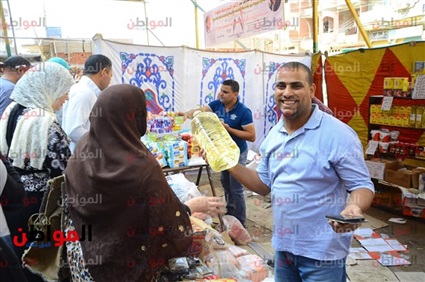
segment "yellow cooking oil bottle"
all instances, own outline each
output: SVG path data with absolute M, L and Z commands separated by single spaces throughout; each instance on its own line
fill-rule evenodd
M 238 163 L 240 152 L 238 147 L 225 128 L 218 118 L 216 114 L 211 112 L 203 112 L 198 110 L 194 112 L 191 124 L 191 132 L 201 148 L 205 150 L 209 164 L 214 171 L 217 172 L 223 171 L 233 167 Z

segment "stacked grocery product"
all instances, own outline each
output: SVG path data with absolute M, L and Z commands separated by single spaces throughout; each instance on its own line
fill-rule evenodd
M 401 106 L 393 105 L 389 111 L 384 111 L 381 109 L 381 105 L 375 104 L 370 106 L 370 124 L 381 124 L 385 125 L 402 127 L 419 128 L 425 128 L 425 118 L 421 117 L 425 114 L 425 105 L 413 105 Z
M 408 97 L 410 94 L 410 85 L 409 78 L 407 77 L 385 77 L 384 80 L 384 91 L 383 95 L 386 96 L 404 97 Z
M 188 157 L 189 159 L 193 157 L 201 157 L 201 155 L 200 148 L 198 143 L 190 132 L 188 132 L 181 134 L 181 136 L 182 140 L 186 141 L 188 144 Z
M 401 142 L 398 140 L 400 132 L 395 130 L 391 131 L 387 129 L 382 129 L 378 130 L 371 130 L 371 140 L 375 141 L 379 141 L 378 149 L 375 156 L 380 156 L 383 154 L 387 154 L 392 156 L 399 160 L 403 160 L 406 158 L 420 158 L 425 159 L 425 147 L 414 143 Z
M 185 119 L 181 116 L 177 116 L 175 112 L 163 112 L 160 114 L 153 114 L 149 113 L 148 117 L 147 130 L 148 132 L 152 132 L 160 134 L 169 133 L 170 133 L 181 130 L 181 124 L 183 124 L 184 120 Z
M 173 168 L 178 167 L 183 167 L 188 165 L 188 142 L 182 139 L 180 135 L 181 131 L 181 125 L 184 121 L 183 117 L 176 116 L 175 112 L 165 112 L 158 115 L 154 115 L 148 112 L 147 132 L 145 136 L 143 136 L 141 140 L 157 160 L 162 168 L 167 167 Z
M 179 137 L 175 135 L 165 135 L 159 136 L 155 134 L 151 133 L 142 137 L 142 141 L 148 149 L 153 155 L 155 157 L 162 168 L 167 167 L 173 168 L 178 167 L 183 167 L 188 165 L 188 143 Z
M 411 97 L 416 81 L 419 75 L 425 74 L 425 61 L 415 61 L 413 68 L 413 72 L 410 77 L 385 77 L 383 85 L 383 96 L 406 97 Z

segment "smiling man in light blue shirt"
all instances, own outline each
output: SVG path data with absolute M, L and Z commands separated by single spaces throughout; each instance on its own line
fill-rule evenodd
M 365 164 L 362 146 L 356 133 L 347 125 L 320 110 L 317 105 L 311 103 L 316 88 L 312 81 L 312 75 L 309 67 L 297 62 L 290 62 L 282 66 L 277 72 L 275 95 L 276 103 L 282 113 L 282 119 L 269 133 L 260 148 L 261 159 L 256 171 L 238 165 L 228 171 L 246 187 L 260 194 L 265 195 L 271 192 L 272 198 L 274 226 L 272 244 L 275 251 L 275 281 L 318 281 L 325 282 L 346 281 L 345 259 L 348 254 L 353 232 L 359 225 L 328 222 L 325 215 L 342 214 L 360 216 L 370 205 L 373 199 L 374 187 Z

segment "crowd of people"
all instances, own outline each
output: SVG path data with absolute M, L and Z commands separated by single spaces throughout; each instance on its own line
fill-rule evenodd
M 216 100 L 199 109 L 216 113 L 240 150 L 239 163 L 234 167 L 221 173 L 221 182 L 226 196 L 226 207 L 219 197 L 196 197 L 182 204 L 170 187 L 158 162 L 140 140 L 147 130 L 148 117 L 145 93 L 139 88 L 128 84 L 110 85 L 112 75 L 112 61 L 104 55 L 94 54 L 86 60 L 82 74 L 60 57 L 33 66 L 28 60 L 19 56 L 10 57 L 1 65 L 3 72 L 0 82 L 0 154 L 0 194 L 2 198 L 0 209 L 0 253 L 10 262 L 9 267 L 0 269 L 0 277 L 6 281 L 42 281 L 43 273 L 34 273 L 20 261 L 28 246 L 17 246 L 12 238 L 27 232 L 29 218 L 38 212 L 47 194 L 49 180 L 65 174 L 64 190 L 65 202 L 63 231 L 65 235 L 82 234 L 86 226 L 90 226 L 91 240 L 68 240 L 65 244 L 64 259 L 68 262 L 68 281 L 151 281 L 159 270 L 148 263 L 153 260 L 165 262 L 174 257 L 183 256 L 192 243 L 190 214 L 198 212 L 214 216 L 226 213 L 235 217 L 245 226 L 246 222 L 244 187 L 263 195 L 272 194 L 274 230 L 272 241 L 275 252 L 275 281 L 345 281 L 345 261 L 356 224 L 343 224 L 326 220 L 327 213 L 360 216 L 369 207 L 373 198 L 374 189 L 364 162 L 362 146 L 355 132 L 348 126 L 332 116 L 332 112 L 315 98 L 315 87 L 309 67 L 297 62 L 287 62 L 276 71 L 275 101 L 281 117 L 262 144 L 259 151 L 261 158 L 255 170 L 246 167 L 248 143 L 256 140 L 252 111 L 239 100 L 239 83 L 233 79 L 224 80 Z M 101 201 L 82 204 L 68 199 L 96 197 L 101 194 Z M 297 158 L 275 158 L 278 152 L 292 152 L 298 150 Z M 277 199 L 298 199 L 283 205 L 276 205 Z M 152 204 L 151 198 L 167 199 L 164 204 Z M 192 119 L 195 110 L 178 113 Z M 290 230 L 295 227 L 297 232 L 279 233 L 279 229 Z M 89 264 L 100 255 L 102 264 Z M 134 227 L 132 236 L 128 236 L 129 227 Z M 129 270 L 129 260 L 137 266 Z M 324 198 L 331 198 L 335 201 L 320 201 Z M 152 230 L 158 231 L 152 236 Z

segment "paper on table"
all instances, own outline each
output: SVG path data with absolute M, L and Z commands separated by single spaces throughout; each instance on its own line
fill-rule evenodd
M 405 265 L 410 265 L 411 263 L 407 260 L 403 258 L 394 256 L 390 254 L 386 253 L 383 253 L 378 260 L 381 264 L 381 265 L 386 266 Z
M 358 236 L 360 237 L 355 237 L 360 239 L 365 238 L 375 238 L 380 237 L 379 234 L 375 233 L 371 228 L 359 228 L 354 231 L 354 236 Z
M 407 249 L 396 239 L 385 239 L 386 243 L 390 245 L 391 246 L 393 250 L 398 251 L 407 251 Z
M 364 260 L 373 259 L 368 252 L 368 251 L 363 248 L 350 248 L 350 252 L 348 256 L 354 259 L 360 260 Z
M 384 239 L 380 238 L 373 238 L 371 239 L 362 239 L 358 240 L 364 248 L 365 248 L 370 252 L 382 252 L 393 251 L 393 249 Z

